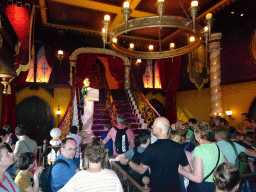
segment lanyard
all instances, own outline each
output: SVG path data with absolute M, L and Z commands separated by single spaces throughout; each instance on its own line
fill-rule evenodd
M 14 192 L 16 192 L 16 190 L 15 190 L 13 185 L 11 183 L 7 177 L 6 178 L 11 187 L 13 191 Z M 8 190 L 0 181 L 0 185 L 4 190 L 8 191 Z

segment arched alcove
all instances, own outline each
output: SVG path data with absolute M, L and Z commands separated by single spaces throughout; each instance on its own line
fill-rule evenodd
M 50 131 L 54 126 L 54 115 L 52 110 L 49 104 L 40 98 L 35 96 L 34 96 L 26 98 L 17 105 L 17 110 L 16 114 L 17 118 L 17 125 L 23 125 L 27 127 L 28 129 L 28 133 L 27 133 L 30 138 L 36 140 L 38 144 L 38 145 L 42 145 L 44 139 L 50 140 L 51 138 L 49 133 Z
M 160 115 L 161 116 L 165 116 L 166 112 L 165 108 L 162 104 L 162 103 L 155 99 L 153 99 L 149 101 L 150 103 L 156 110 Z

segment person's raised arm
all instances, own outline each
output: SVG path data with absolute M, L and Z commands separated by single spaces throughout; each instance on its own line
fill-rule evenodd
M 147 170 L 147 169 L 150 167 L 141 163 L 140 165 L 137 164 L 132 161 L 129 161 L 128 164 L 132 169 L 141 174 L 144 174 Z
M 108 135 L 102 142 L 105 144 L 111 139 Z
M 245 153 L 250 156 L 255 157 L 256 157 L 256 151 L 251 149 L 246 149 Z

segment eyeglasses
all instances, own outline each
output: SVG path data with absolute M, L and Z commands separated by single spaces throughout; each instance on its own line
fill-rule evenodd
M 73 148 L 75 149 L 69 148 L 70 149 L 65 148 L 66 150 L 71 151 L 77 151 L 79 149 L 77 148 Z

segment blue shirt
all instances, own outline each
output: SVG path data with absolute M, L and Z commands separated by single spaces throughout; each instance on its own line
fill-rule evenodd
M 233 148 L 231 144 L 228 142 L 224 140 L 220 141 L 218 141 L 217 144 L 224 155 L 227 159 L 229 163 L 235 164 L 235 161 L 237 157 Z M 242 146 L 235 142 L 233 142 L 235 145 L 237 149 L 238 153 L 239 154 L 246 151 L 246 148 Z
M 134 154 L 134 148 L 129 149 L 125 154 L 124 152 L 124 156 L 130 160 L 133 158 Z M 145 148 L 140 146 L 138 146 L 137 149 L 138 153 L 143 153 L 145 150 Z
M 107 149 L 108 147 L 109 149 L 109 155 L 112 156 L 113 156 L 113 142 L 111 138 L 105 145 Z M 107 135 L 109 132 L 110 131 L 106 130 L 102 132 L 101 139 L 104 140 L 107 136 Z
M 55 165 L 52 169 L 51 174 L 51 187 L 53 192 L 57 191 L 63 187 L 75 174 L 76 172 L 77 166 L 74 162 L 72 158 L 72 160 L 69 160 L 65 158 L 60 154 L 59 154 L 55 161 L 59 159 L 61 159 L 65 161 L 69 164 L 70 168 L 65 164 L 63 163 L 59 163 Z

